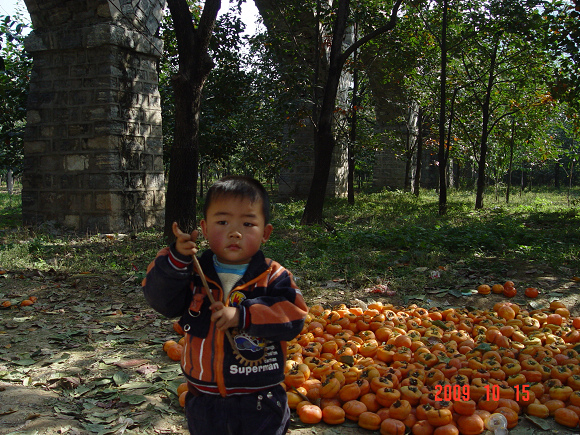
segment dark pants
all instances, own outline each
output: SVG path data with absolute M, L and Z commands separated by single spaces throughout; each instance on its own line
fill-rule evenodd
M 224 397 L 213 395 L 203 394 L 195 396 L 189 392 L 187 398 L 185 408 L 190 435 L 282 435 L 286 433 L 289 425 L 290 411 L 288 406 L 286 393 L 280 385 L 256 393 Z

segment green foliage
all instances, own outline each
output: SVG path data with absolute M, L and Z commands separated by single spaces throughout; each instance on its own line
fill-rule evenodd
M 500 275 L 506 268 L 523 266 L 579 269 L 580 262 L 580 191 L 576 188 L 572 205 L 568 207 L 566 195 L 551 191 L 527 192 L 521 196 L 515 195 L 509 207 L 500 202 L 494 204 L 490 197 L 488 209 L 472 211 L 473 194 L 464 192 L 450 192 L 448 215 L 437 215 L 438 201 L 435 192 L 422 192 L 420 198 L 401 191 L 387 191 L 360 195 L 355 206 L 349 206 L 345 199 L 330 200 L 326 205 L 326 226 L 299 224 L 304 205 L 302 201 L 274 203 L 272 217 L 275 232 L 263 249 L 266 255 L 279 261 L 295 274 L 301 287 L 307 289 L 319 283 L 334 279 L 344 279 L 355 288 L 365 287 L 378 281 L 389 282 L 394 290 L 420 290 L 429 284 L 427 274 L 416 271 L 420 268 L 436 270 L 460 264 L 467 269 L 495 271 Z M 153 230 L 136 234 L 132 237 L 89 237 L 63 236 L 47 229 L 22 229 L 6 220 L 6 203 L 0 194 L 2 223 L 12 228 L 3 233 L 0 249 L 0 266 L 9 270 L 33 268 L 70 273 L 119 273 L 140 276 L 163 244 L 162 232 Z M 455 286 L 456 275 L 448 274 L 439 281 L 439 285 Z
M 32 61 L 29 55 L 24 51 L 23 42 L 23 36 L 28 26 L 22 22 L 22 16 L 18 15 L 16 17 L 0 16 L 0 169 L 12 168 L 15 173 L 20 173 L 23 156 L 23 136 L 26 119 L 26 104 Z
M 266 248 L 266 253 L 274 258 L 282 258 L 287 266 L 303 279 L 315 282 L 344 277 L 358 288 L 379 277 L 404 287 L 402 283 L 419 267 L 434 269 L 459 262 L 475 268 L 483 259 L 491 259 L 489 267 L 505 268 L 507 264 L 546 264 L 556 268 L 565 265 L 572 268 L 580 266 L 580 213 L 577 208 L 568 208 L 565 196 L 551 193 L 527 194 L 523 197 L 514 197 L 509 209 L 500 204 L 484 211 L 471 211 L 472 194 L 451 193 L 448 201 L 449 209 L 447 216 L 437 216 L 437 199 L 434 192 L 423 192 L 420 198 L 407 193 L 397 191 L 370 194 L 358 199 L 356 208 L 349 208 L 345 200 L 329 201 L 325 209 L 329 228 L 318 226 L 299 226 L 301 203 L 276 204 L 273 221 L 275 231 Z
M 225 173 L 246 173 L 272 180 L 277 176 L 283 163 L 287 143 L 283 133 L 288 110 L 284 96 L 284 89 L 277 79 L 275 68 L 258 68 L 266 56 L 260 43 L 255 42 L 252 52 L 248 51 L 246 38 L 242 34 L 245 26 L 240 18 L 239 6 L 233 6 L 231 10 L 219 16 L 210 44 L 210 54 L 215 64 L 204 86 L 200 120 L 200 162 L 207 179 Z M 177 71 L 177 50 L 171 17 L 167 14 L 163 21 L 161 33 L 165 45 L 166 55 L 161 63 L 160 84 L 162 103 L 165 160 L 167 165 L 170 148 L 173 143 L 174 119 L 174 105 L 171 78 Z M 195 20 L 199 19 L 199 9 L 192 7 L 193 15 Z
M 546 29 L 545 38 L 546 43 L 550 48 L 549 53 L 554 62 L 560 65 L 552 83 L 552 93 L 558 98 L 566 101 L 573 110 L 572 115 L 575 120 L 576 128 L 580 128 L 580 119 L 577 114 L 580 109 L 580 77 L 578 73 L 578 66 L 580 62 L 580 31 L 578 24 L 580 17 L 580 5 L 577 1 L 561 0 L 554 0 L 546 3 L 542 16 L 543 22 Z
M 110 238 L 99 235 L 82 238 L 72 236 L 60 236 L 41 228 L 34 230 L 18 228 L 6 235 L 0 249 L 0 263 L 4 269 L 12 270 L 37 269 L 44 271 L 53 270 L 64 273 L 114 273 L 134 275 L 141 278 L 148 264 L 155 256 L 158 250 L 162 248 L 162 236 L 160 232 L 142 232 L 136 237 L 131 238 L 114 236 Z

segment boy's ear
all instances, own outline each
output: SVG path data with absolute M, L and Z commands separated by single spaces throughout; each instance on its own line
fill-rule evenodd
M 262 239 L 262 243 L 266 243 L 269 238 L 273 230 L 273 226 L 271 224 L 267 224 L 264 228 L 263 238 Z
M 200 222 L 200 224 L 203 236 L 207 239 L 206 234 L 207 225 L 205 219 L 202 219 Z

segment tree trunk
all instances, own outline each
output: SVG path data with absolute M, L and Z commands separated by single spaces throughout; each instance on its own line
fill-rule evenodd
M 450 160 L 449 154 L 451 149 L 452 137 L 452 132 L 454 116 L 455 104 L 456 97 L 459 90 L 458 88 L 455 88 L 451 100 L 451 105 L 448 122 L 447 133 L 447 137 L 444 158 L 446 181 L 446 194 L 448 187 L 453 187 L 453 178 L 451 173 L 449 164 Z
M 347 187 L 347 198 L 348 204 L 355 205 L 354 186 L 355 156 L 355 147 L 357 136 L 357 117 L 359 101 L 358 91 L 359 81 L 358 68 L 355 68 L 353 74 L 352 108 L 351 110 L 352 114 L 350 119 L 351 125 L 347 153 L 348 166 Z M 354 37 L 356 43 L 357 35 L 357 26 L 355 22 L 354 29 Z M 355 50 L 354 54 L 354 62 L 356 66 L 358 51 Z
M 496 62 L 497 52 L 499 44 L 499 35 L 498 35 L 496 44 L 494 45 L 490 60 L 490 67 L 485 98 L 482 107 L 482 131 L 480 147 L 480 158 L 478 164 L 478 173 L 475 209 L 483 209 L 483 198 L 485 187 L 485 175 L 486 157 L 488 146 L 488 142 L 490 114 L 490 107 L 491 95 L 494 83 L 495 66 Z
M 199 197 L 202 198 L 203 198 L 204 186 L 204 168 L 202 163 L 200 163 L 199 166 Z
M 309 193 L 302 218 L 302 223 L 308 224 L 313 223 L 322 223 L 323 204 L 330 171 L 332 156 L 335 144 L 335 140 L 332 130 L 332 119 L 334 114 L 335 102 L 344 61 L 341 56 L 342 44 L 346 30 L 346 24 L 349 13 L 349 0 L 339 0 L 339 5 L 333 32 L 329 69 L 319 116 L 318 128 L 315 140 L 314 174 Z
M 508 170 L 508 176 L 506 194 L 506 204 L 509 204 L 510 191 L 511 187 L 511 182 L 513 163 L 513 156 L 514 146 L 515 138 L 514 140 L 515 132 L 515 116 L 512 120 L 512 127 L 510 145 L 510 154 Z
M 407 191 L 411 190 L 411 173 L 413 154 L 413 147 L 411 144 L 411 137 L 410 122 L 411 112 L 409 115 L 409 119 L 406 124 L 406 139 L 405 154 L 404 152 L 405 158 L 405 167 L 404 186 L 404 190 Z
M 196 197 L 199 156 L 199 119 L 202 90 L 207 77 L 214 65 L 208 53 L 208 48 L 218 12 L 221 6 L 221 0 L 206 0 L 198 26 L 195 28 L 186 0 L 167 0 L 175 29 L 179 56 L 179 71 L 172 79 L 175 101 L 175 138 L 170 154 L 170 165 L 167 190 L 164 235 L 167 241 L 173 241 L 172 223 L 177 222 L 183 232 L 191 232 L 196 226 Z
M 573 177 L 574 165 L 575 159 L 573 159 L 571 163 L 571 167 L 570 170 L 568 188 L 567 196 L 567 200 L 568 208 L 570 205 L 570 196 L 573 183 Z
M 320 110 L 315 142 L 314 172 L 307 200 L 301 221 L 302 224 L 321 223 L 325 196 L 331 166 L 332 154 L 335 144 L 332 128 L 332 124 L 338 87 L 343 66 L 346 60 L 355 50 L 375 37 L 394 28 L 397 20 L 397 14 L 402 0 L 397 0 L 394 4 L 389 22 L 385 25 L 369 33 L 342 52 L 342 44 L 346 30 L 346 25 L 349 13 L 350 0 L 338 0 L 338 7 L 334 27 L 327 80 L 324 89 L 323 100 Z
M 405 153 L 405 166 L 404 187 L 404 191 L 410 191 L 411 189 L 411 178 L 412 162 L 412 158 L 413 156 L 411 152 L 407 151 Z
M 438 211 L 439 215 L 445 215 L 447 211 L 447 198 L 446 173 L 445 145 L 446 91 L 447 50 L 447 18 L 448 0 L 443 0 L 443 7 L 442 29 L 441 46 L 441 60 L 440 96 L 439 131 L 438 167 L 439 179 L 439 198 Z
M 353 205 L 355 204 L 354 187 L 355 158 L 355 155 L 353 147 L 353 142 L 349 141 L 347 153 L 348 165 L 347 188 L 347 200 L 348 204 Z
M 7 191 L 10 196 L 13 194 L 14 180 L 12 167 L 7 170 L 6 179 Z
M 417 135 L 416 169 L 415 176 L 413 182 L 413 194 L 417 197 L 419 197 L 420 191 L 420 185 L 422 166 L 423 137 L 422 132 L 422 118 L 423 114 L 421 108 L 419 108 L 418 119 L 418 137 Z

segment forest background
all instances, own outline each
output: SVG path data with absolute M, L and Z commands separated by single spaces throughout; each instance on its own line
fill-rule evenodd
M 569 1 L 525 2 L 424 2 L 398 3 L 353 1 L 343 18 L 353 32 L 345 52 L 354 54 L 340 67 L 352 77 L 350 92 L 332 107 L 334 141 L 348 141 L 349 160 L 349 205 L 353 207 L 355 187 L 357 195 L 372 195 L 373 166 L 376 153 L 387 147 L 408 164 L 404 190 L 420 197 L 421 153 L 431 154 L 439 179 L 434 195 L 438 196 L 438 215 L 447 214 L 447 184 L 451 181 L 460 194 L 475 193 L 475 210 L 483 208 L 483 190 L 510 203 L 510 191 L 515 180 L 521 192 L 537 187 L 564 189 L 565 207 L 576 209 L 574 166 L 580 155 L 579 132 L 578 21 L 580 7 Z M 317 126 L 322 118 L 323 82 L 332 73 L 316 71 L 321 65 L 305 64 L 308 45 L 288 32 L 278 32 L 272 23 L 280 23 L 271 16 L 264 19 L 271 27 L 248 36 L 241 18 L 241 2 L 232 2 L 231 9 L 218 15 L 208 49 L 214 64 L 204 81 L 196 156 L 199 169 L 195 182 L 201 198 L 210 181 L 226 173 L 248 173 L 262 180 L 275 196 L 280 169 L 291 163 L 288 130 L 310 122 Z M 27 87 L 32 63 L 22 44 L 30 26 L 22 12 L 0 19 L 2 66 L 0 81 L 3 108 L 0 118 L 0 161 L 9 201 L 5 214 L 8 226 L 18 226 L 18 199 L 12 197 L 14 179 L 22 170 L 22 137 L 26 120 Z M 182 74 L 178 41 L 171 14 L 167 10 L 160 33 L 166 47 L 160 70 L 166 168 L 171 177 L 170 156 L 174 149 L 176 116 L 172 77 Z M 315 2 L 298 8 L 289 4 L 269 12 L 289 26 L 307 10 L 314 14 L 321 30 L 315 34 L 321 44 L 318 57 L 327 62 L 325 51 L 332 47 L 330 37 L 337 31 L 338 9 Z M 404 96 L 392 102 L 403 106 L 390 127 L 379 129 L 376 112 L 378 87 L 394 88 Z M 313 219 L 332 232 L 336 229 L 337 212 L 329 212 L 324 219 Z M 191 2 L 187 9 L 194 23 L 202 19 L 204 5 Z M 395 17 L 397 22 L 386 33 L 376 34 L 376 30 Z M 300 224 L 310 224 L 307 214 L 311 194 L 303 207 Z M 360 36 L 367 44 L 350 51 Z M 410 172 L 416 173 L 411 186 Z M 413 125 L 412 115 L 420 119 Z
M 379 276 L 381 270 L 393 264 L 409 264 L 407 252 L 414 245 L 422 267 L 434 268 L 439 259 L 455 251 L 457 261 L 463 255 L 496 255 L 498 250 L 519 251 L 515 227 L 509 224 L 507 233 L 497 234 L 497 214 L 525 213 L 524 220 L 513 218 L 514 225 L 526 227 L 530 214 L 538 212 L 537 204 L 548 207 L 549 219 L 574 224 L 578 202 L 574 166 L 580 156 L 578 51 L 580 34 L 577 24 L 580 7 L 569 1 L 525 2 L 425 2 L 400 3 L 353 1 L 345 19 L 353 31 L 350 41 L 370 35 L 359 57 L 356 50 L 343 67 L 352 77 L 350 92 L 333 107 L 335 141 L 347 140 L 349 153 L 349 193 L 346 203 L 353 209 L 336 211 L 344 199 L 326 200 L 329 208 L 319 226 L 303 226 L 309 199 L 276 204 L 283 238 L 280 257 L 308 257 L 304 272 L 314 282 L 330 280 L 336 272 L 318 264 L 339 264 L 340 274 L 356 283 L 355 288 L 371 284 L 361 276 Z M 289 30 L 305 10 L 316 18 L 324 32 L 314 33 L 321 44 L 319 56 L 326 62 L 324 51 L 331 47 L 330 37 L 336 29 L 337 9 L 316 2 L 298 7 L 285 4 L 265 18 L 271 30 L 261 27 L 253 34 L 246 34 L 241 12 L 242 2 L 231 2 L 230 9 L 219 12 L 208 48 L 214 64 L 203 87 L 198 142 L 199 177 L 194 180 L 201 198 L 210 181 L 226 173 L 246 173 L 263 180 L 275 198 L 280 170 L 291 161 L 288 130 L 310 122 L 317 125 L 323 81 L 329 75 L 315 71 L 320 65 L 306 64 L 308 43 L 276 29 L 272 23 L 287 23 Z M 2 225 L 7 230 L 19 228 L 20 204 L 10 178 L 17 178 L 22 168 L 22 138 L 26 120 L 26 98 L 32 60 L 23 48 L 23 39 L 31 27 L 22 11 L 1 20 L 3 69 L 0 80 L 3 109 L 0 116 L 0 163 L 7 194 L 3 199 Z M 160 70 L 166 169 L 170 173 L 170 157 L 175 141 L 175 106 L 172 78 L 180 73 L 179 48 L 170 10 L 166 12 L 160 34 L 166 47 Z M 393 193 L 372 191 L 374 156 L 387 146 L 408 164 L 405 189 Z M 395 88 L 404 96 L 392 102 L 403 106 L 392 126 L 378 128 L 376 88 Z M 448 224 L 447 184 L 453 179 L 452 219 L 483 219 L 487 222 L 480 231 L 472 228 L 468 231 L 440 230 Z M 540 242 L 545 256 L 564 264 L 577 260 L 576 251 L 569 246 L 576 237 L 570 235 L 547 248 Z M 436 189 L 420 190 L 420 175 L 415 175 L 412 186 L 410 173 L 420 174 L 421 153 L 430 154 L 439 179 Z M 495 212 L 478 214 L 468 212 L 472 196 L 476 211 L 483 207 L 482 181 Z M 187 9 L 195 23 L 201 19 L 204 5 L 191 2 Z M 385 34 L 372 35 L 395 15 L 398 23 Z M 425 217 L 426 204 L 437 198 L 437 217 Z M 385 261 L 364 260 L 364 249 L 379 252 Z M 549 196 L 543 199 L 523 195 L 536 187 Z M 338 236 L 348 229 L 362 237 Z M 419 117 L 418 130 L 413 130 L 412 115 Z M 519 198 L 509 194 L 514 184 L 518 186 Z M 364 205 L 355 209 L 355 192 Z M 406 219 L 411 227 L 393 228 Z M 563 242 L 567 248 L 556 256 L 555 252 Z M 394 251 L 385 255 L 382 245 Z M 450 229 L 465 224 L 453 222 Z M 349 256 L 357 251 L 355 262 Z M 10 251 L 11 242 L 3 250 Z
M 476 287 L 513 280 L 519 292 L 510 300 L 528 309 L 544 308 L 553 300 L 563 301 L 574 316 L 580 315 L 580 196 L 575 168 L 579 155 L 578 128 L 578 5 L 569 1 L 529 2 L 403 2 L 394 29 L 365 45 L 366 57 L 346 62 L 344 69 L 359 77 L 358 88 L 352 87 L 345 104 L 333 108 L 336 138 L 348 138 L 353 157 L 350 198 L 326 198 L 322 223 L 304 224 L 305 200 L 277 201 L 278 170 L 288 163 L 286 128 L 316 121 L 320 98 L 312 64 L 304 63 L 299 40 L 282 41 L 279 33 L 244 36 L 238 8 L 219 16 L 208 50 L 215 63 L 204 84 L 199 141 L 199 196 L 213 179 L 227 173 L 249 173 L 264 181 L 273 196 L 274 235 L 263 249 L 291 269 L 309 304 L 358 304 L 378 300 L 399 305 L 417 304 L 429 308 L 465 307 L 486 309 L 507 298 L 500 294 L 479 295 Z M 181 380 L 178 367 L 164 355 L 160 344 L 175 337 L 171 320 L 157 315 L 144 303 L 139 285 L 150 260 L 165 243 L 160 227 L 132 234 L 73 234 L 54 224 L 27 228 L 21 223 L 20 176 L 30 58 L 21 46 L 28 25 L 22 15 L 0 18 L 3 68 L 0 74 L 0 170 L 0 300 L 12 304 L 0 312 L 1 433 L 114 433 L 129 428 L 139 433 L 187 433 L 175 391 Z M 377 130 L 375 98 L 367 71 L 379 63 L 382 88 L 398 81 L 408 104 L 422 108 L 417 141 L 398 140 L 387 130 Z M 376 152 L 387 146 L 395 149 L 399 158 L 416 165 L 418 150 L 433 155 L 434 169 L 443 175 L 435 189 L 408 184 L 400 190 L 372 188 L 372 169 Z M 166 51 L 160 70 L 167 171 L 174 142 L 174 107 L 170 77 L 179 71 L 172 19 L 168 13 L 161 31 Z M 393 9 L 391 2 L 359 1 L 351 3 L 350 24 L 359 23 L 362 36 L 386 23 Z M 318 17 L 327 33 L 323 46 L 326 51 L 336 16 L 333 8 L 320 9 Z M 298 12 L 286 2 L 278 15 L 291 24 Z M 452 167 L 457 174 L 442 206 L 442 188 Z M 32 295 L 39 298 L 34 305 L 20 308 L 19 303 Z M 444 9 L 447 15 L 448 47 L 443 46 Z M 538 298 L 525 297 L 524 288 L 539 288 Z M 484 182 L 485 206 L 478 194 L 478 181 Z M 198 20 L 203 9 L 191 7 L 191 19 Z M 294 59 L 280 71 L 280 55 Z M 321 2 L 299 2 L 313 11 Z M 397 126 L 407 126 L 409 118 L 396 119 Z M 361 433 L 355 429 L 341 427 L 341 433 Z M 293 424 L 292 433 L 321 433 L 303 431 Z M 443 60 L 447 73 L 442 86 Z M 16 184 L 7 184 L 11 172 Z
M 418 194 L 423 156 L 431 155 L 432 170 L 438 173 L 439 214 L 444 214 L 447 186 L 476 190 L 475 208 L 482 208 L 485 187 L 504 187 L 507 202 L 513 182 L 522 187 L 533 185 L 572 186 L 575 180 L 574 165 L 579 155 L 578 118 L 578 8 L 573 1 L 499 2 L 414 2 L 398 3 L 353 1 L 345 19 L 352 33 L 348 35 L 351 41 L 372 37 L 349 56 L 339 70 L 352 78 L 348 96 L 333 100 L 331 122 L 334 143 L 347 141 L 349 157 L 349 202 L 353 204 L 354 188 L 372 187 L 375 154 L 387 148 L 408 165 L 404 188 Z M 270 29 L 251 35 L 244 33 L 240 5 L 232 1 L 231 10 L 220 12 L 207 50 L 214 64 L 203 84 L 196 162 L 199 176 L 192 180 L 201 197 L 209 181 L 226 173 L 250 173 L 275 188 L 281 170 L 298 157 L 292 154 L 290 131 L 312 122 L 316 131 L 315 147 L 321 148 L 324 103 L 331 38 L 336 34 L 336 9 L 316 2 L 298 8 L 289 4 L 271 12 Z M 10 170 L 16 177 L 22 170 L 22 138 L 25 125 L 27 89 L 32 63 L 21 42 L 30 29 L 23 13 L 1 19 L 3 69 L 0 84 L 3 108 L 0 120 L 0 167 L 5 176 Z M 165 161 L 171 190 L 170 154 L 174 148 L 176 112 L 172 78 L 181 73 L 176 34 L 170 13 L 166 13 L 160 34 L 165 44 L 165 55 L 160 66 L 160 90 L 162 98 Z M 312 43 L 293 36 L 304 34 L 295 22 L 305 10 L 314 11 L 321 32 L 317 32 L 320 63 L 307 64 Z M 387 126 L 377 123 L 377 98 L 390 98 L 377 92 L 382 87 L 401 94 L 392 103 L 400 115 Z M 302 223 L 322 222 L 322 200 L 315 213 L 304 212 Z M 375 37 L 371 36 L 393 15 L 398 19 L 392 30 Z M 191 2 L 189 9 L 193 22 L 202 18 L 203 5 Z M 335 144 L 315 153 L 328 157 Z M 281 32 L 273 27 L 285 22 L 290 31 Z M 326 179 L 316 179 L 311 185 L 326 184 Z
M 324 220 L 313 226 L 305 225 L 305 200 L 277 202 L 276 190 L 280 169 L 289 163 L 288 129 L 308 121 L 316 125 L 320 86 L 312 82 L 313 65 L 305 64 L 305 45 L 283 33 L 264 29 L 252 35 L 244 33 L 240 2 L 232 2 L 231 9 L 219 14 L 208 49 L 215 63 L 204 84 L 199 140 L 199 197 L 211 180 L 229 172 L 255 175 L 267 185 L 274 197 L 274 217 L 280 238 L 266 248 L 276 258 L 288 258 L 309 284 L 341 279 L 357 290 L 388 282 L 393 291 L 405 289 L 413 293 L 429 286 L 424 271 L 435 272 L 449 262 L 466 262 L 469 271 L 484 257 L 492 263 L 483 268 L 499 278 L 525 264 L 534 271 L 536 261 L 555 271 L 563 267 L 567 278 L 578 275 L 577 221 L 578 193 L 574 166 L 580 154 L 578 136 L 579 121 L 578 28 L 579 7 L 569 1 L 527 2 L 425 2 L 397 3 L 360 1 L 352 3 L 347 22 L 362 35 L 371 33 L 395 15 L 398 21 L 388 32 L 367 40 L 363 56 L 349 60 L 344 67 L 353 77 L 349 94 L 333 109 L 336 140 L 348 140 L 351 159 L 348 199 L 327 199 Z M 22 12 L 1 19 L 3 69 L 0 79 L 3 109 L 0 119 L 0 168 L 18 178 L 22 163 L 22 136 L 26 118 L 26 97 L 31 61 L 22 44 L 30 26 Z M 68 271 L 97 268 L 102 258 L 91 260 L 73 247 L 58 251 L 66 239 L 53 240 L 59 229 L 21 228 L 18 184 L 8 185 L 9 177 L 3 176 L 6 188 L 2 197 L 3 268 L 62 268 Z M 375 154 L 390 146 L 408 166 L 421 164 L 420 152 L 431 154 L 440 179 L 436 189 L 421 189 L 419 181 L 398 191 L 373 191 L 372 174 Z M 170 77 L 180 73 L 179 52 L 171 14 L 167 10 L 160 33 L 166 46 L 160 69 L 165 155 L 168 172 L 175 134 L 175 107 Z M 403 131 L 403 139 L 377 126 L 376 103 L 377 75 L 380 85 L 391 89 L 393 81 L 404 96 L 396 128 Z M 308 7 L 329 34 L 319 36 L 323 50 L 331 47 L 329 37 L 336 28 L 336 10 L 316 2 Z M 120 253 L 104 260 L 110 270 L 141 273 L 143 260 Z M 305 11 L 288 5 L 271 13 L 289 24 Z M 193 21 L 202 19 L 203 5 L 192 3 L 187 7 Z M 482 179 L 492 208 L 482 211 Z M 410 113 L 419 114 L 418 131 L 411 131 Z M 446 188 L 450 179 L 454 182 L 448 205 Z M 142 250 L 152 255 L 160 244 Z M 32 244 L 23 253 L 21 241 Z M 280 63 L 281 57 L 291 58 L 292 62 Z M 459 288 L 449 282 L 442 288 Z M 517 183 L 517 195 L 509 192 Z

